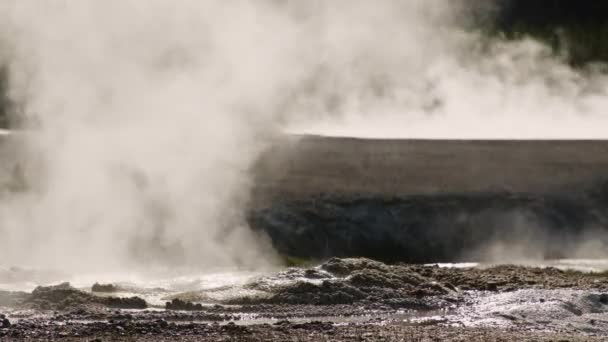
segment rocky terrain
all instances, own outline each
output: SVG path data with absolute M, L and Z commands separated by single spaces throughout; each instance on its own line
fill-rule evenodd
M 492 264 L 513 260 L 541 260 L 559 258 L 601 257 L 608 244 L 608 193 L 604 176 L 608 171 L 608 143 L 599 141 L 550 142 L 546 141 L 441 141 L 332 139 L 313 137 L 287 139 L 273 146 L 254 168 L 254 185 L 247 217 L 252 228 L 268 236 L 276 248 L 294 267 L 213 289 L 187 288 L 174 289 L 127 286 L 121 283 L 92 282 L 85 287 L 70 285 L 61 273 L 42 273 L 19 269 L 0 269 L 0 284 L 59 284 L 22 291 L 0 291 L 0 340 L 58 339 L 81 341 L 112 340 L 293 340 L 388 341 L 392 340 L 529 341 L 599 341 L 608 339 L 608 275 L 545 267 L 532 267 Z M 484 261 L 488 263 L 462 268 L 432 266 L 425 263 L 468 261 Z M 18 163 L 4 175 L 6 182 L 17 185 Z
M 148 322 L 137 322 L 123 321 L 115 323 L 106 322 L 85 324 L 81 323 L 74 323 L 63 326 L 48 327 L 40 330 L 26 328 L 24 333 L 16 333 L 14 338 L 4 336 L 5 340 L 17 339 L 38 340 L 42 341 L 61 339 L 67 341 L 155 341 L 162 340 L 185 341 L 331 341 L 481 341 L 603 341 L 599 338 L 566 333 L 562 334 L 553 334 L 480 328 L 398 325 L 361 324 L 355 325 L 334 325 L 330 323 L 318 322 L 302 323 L 282 322 L 272 325 L 268 324 L 248 326 L 209 324 L 177 324 L 164 321 Z M 18 331 L 23 328 L 16 327 L 13 331 Z
M 604 273 L 585 273 L 555 269 L 517 266 L 495 266 L 468 268 L 443 268 L 435 265 L 387 264 L 367 259 L 333 259 L 314 267 L 290 269 L 256 278 L 239 286 L 250 291 L 244 296 L 233 296 L 213 305 L 188 301 L 181 298 L 193 298 L 192 292 L 170 294 L 164 307 L 155 306 L 138 297 L 112 297 L 120 294 L 120 287 L 114 284 L 111 292 L 95 292 L 76 289 L 67 284 L 37 288 L 30 293 L 0 292 L 2 316 L 0 338 L 4 340 L 24 338 L 82 340 L 152 340 L 167 338 L 186 340 L 255 340 L 264 339 L 287 340 L 380 340 L 411 339 L 416 340 L 543 341 L 590 341 L 608 338 L 608 276 Z M 111 289 L 106 283 L 102 289 Z

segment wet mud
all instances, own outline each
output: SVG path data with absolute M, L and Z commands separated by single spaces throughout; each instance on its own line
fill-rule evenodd
M 5 300 L 1 306 L 0 339 L 6 340 L 27 338 L 81 340 L 155 340 L 159 339 L 198 340 L 243 340 L 250 341 L 268 339 L 290 341 L 342 340 L 351 341 L 414 340 L 533 341 L 598 341 L 608 339 L 608 275 L 604 273 L 586 273 L 547 267 L 495 266 L 464 268 L 446 268 L 435 265 L 389 264 L 362 258 L 348 259 L 333 258 L 317 266 L 306 268 L 292 268 L 253 279 L 239 286 L 249 291 L 250 295 L 232 297 L 215 304 L 192 302 L 180 298 L 179 292 L 164 306 L 147 304 L 145 309 L 118 309 L 114 297 L 76 289 L 66 284 L 37 288 L 32 293 L 3 292 Z M 123 298 L 130 308 L 133 298 Z M 183 293 L 192 299 L 192 292 Z

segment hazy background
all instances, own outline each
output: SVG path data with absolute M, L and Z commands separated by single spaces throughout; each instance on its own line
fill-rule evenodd
M 483 138 L 606 138 L 606 75 L 596 66 L 573 68 L 566 55 L 555 54 L 552 46 L 524 37 L 509 40 L 476 28 L 470 23 L 497 15 L 494 7 L 478 1 L 455 2 L 442 0 L 312 1 L 79 0 L 6 0 L 0 3 L 0 47 L 8 78 L 7 97 L 13 118 L 30 133 L 23 133 L 20 154 L 28 163 L 14 173 L 21 177 L 26 190 L 5 192 L 0 209 L 0 246 L 3 263 L 67 269 L 146 269 L 175 266 L 201 268 L 229 266 L 259 267 L 273 264 L 276 257 L 265 238 L 251 232 L 242 216 L 251 184 L 248 169 L 271 137 L 283 131 L 360 136 Z

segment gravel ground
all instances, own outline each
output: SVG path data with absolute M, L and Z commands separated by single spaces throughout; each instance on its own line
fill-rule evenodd
M 30 293 L 2 293 L 0 308 L 0 335 L 0 341 L 8 340 L 129 341 L 181 340 L 186 341 L 257 341 L 261 340 L 286 341 L 517 341 L 599 341 L 608 339 L 608 275 L 600 273 L 593 274 L 547 268 L 508 266 L 463 269 L 401 264 L 389 265 L 367 259 L 338 259 L 334 258 L 316 267 L 292 269 L 243 285 L 267 293 L 259 297 L 238 297 L 214 306 L 201 306 L 177 299 L 168 303 L 166 308 L 140 308 L 148 303 L 137 297 L 117 299 L 75 289 L 68 284 L 38 288 Z M 288 279 L 294 277 L 293 281 L 273 286 L 269 279 Z
M 85 324 L 77 323 L 51 327 L 39 326 L 31 328 L 14 328 L 9 334 L 4 336 L 2 340 L 48 340 L 61 338 L 67 341 L 158 341 L 167 340 L 190 341 L 258 341 L 263 340 L 284 341 L 435 341 L 602 341 L 600 338 L 570 334 L 549 333 L 494 329 L 476 328 L 448 327 L 439 325 L 419 326 L 400 324 L 357 324 L 335 325 L 324 322 L 294 323 L 285 321 L 272 325 L 267 324 L 246 326 L 209 324 L 185 324 L 179 325 L 162 320 L 153 322 L 117 322 L 113 323 L 103 322 Z

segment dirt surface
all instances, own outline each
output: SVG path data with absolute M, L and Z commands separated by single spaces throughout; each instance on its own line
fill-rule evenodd
M 134 322 L 124 321 L 111 323 L 103 322 L 87 324 L 77 323 L 40 329 L 25 327 L 23 331 L 19 326 L 11 330 L 11 335 L 2 337 L 6 340 L 49 340 L 62 339 L 66 341 L 153 341 L 165 340 L 186 341 L 464 341 L 603 341 L 600 338 L 570 334 L 558 334 L 489 329 L 434 326 L 415 326 L 399 324 L 357 324 L 335 325 L 323 322 L 295 323 L 284 321 L 272 325 L 268 324 L 251 326 L 200 324 L 178 324 L 161 321 L 151 322 Z
M 166 303 L 153 305 L 142 297 L 148 292 L 130 288 L 125 296 L 122 284 L 98 283 L 90 290 L 77 289 L 67 284 L 40 287 L 30 292 L 0 291 L 0 340 L 15 340 L 134 341 L 182 340 L 189 341 L 275 340 L 280 341 L 394 341 L 600 341 L 608 339 L 608 275 L 519 266 L 444 268 L 419 263 L 464 260 L 473 255 L 477 261 L 487 255 L 480 247 L 492 247 L 498 241 L 508 252 L 521 245 L 535 257 L 578 256 L 580 242 L 591 235 L 601 248 L 608 221 L 608 194 L 605 176 L 608 172 L 608 141 L 439 141 L 339 139 L 307 137 L 278 141 L 256 165 L 249 221 L 254 228 L 267 234 L 282 255 L 328 260 L 314 267 L 296 267 L 249 281 L 236 288 L 221 289 L 244 294 L 207 302 L 212 296 L 203 290 L 173 293 L 158 289 Z M 17 282 L 33 280 L 29 272 L 9 269 L 0 276 Z M 363 258 L 346 259 L 329 257 L 365 256 L 382 259 L 385 263 Z M 14 181 L 12 168 L 0 180 Z
M 60 283 L 62 284 L 51 286 L 40 286 L 35 289 L 29 294 L 21 292 L 14 293 L 3 291 L 0 292 L 0 299 L 4 299 L 0 304 L 7 306 L 18 307 L 23 309 L 40 310 L 70 310 L 78 307 L 93 306 L 99 306 L 111 308 L 134 309 L 144 309 L 148 306 L 143 299 L 136 297 L 123 298 L 115 297 L 100 297 L 74 288 L 68 283 Z
M 4 293 L 3 309 L 7 316 L 0 316 L 0 340 L 25 339 L 59 339 L 88 341 L 133 340 L 155 341 L 160 339 L 183 340 L 234 340 L 255 341 L 259 340 L 302 341 L 332 340 L 351 341 L 390 341 L 397 340 L 430 341 L 442 340 L 477 341 L 600 341 L 608 338 L 608 278 L 607 274 L 564 271 L 553 268 L 535 268 L 519 266 L 500 266 L 481 268 L 444 268 L 433 266 L 398 264 L 390 265 L 367 259 L 339 259 L 335 258 L 317 266 L 308 268 L 293 268 L 271 275 L 258 278 L 243 285 L 247 290 L 255 289 L 256 295 L 232 298 L 215 305 L 200 305 L 178 299 L 168 302 L 166 308 L 156 307 L 136 310 L 116 309 L 115 298 L 75 289 L 66 284 L 50 287 L 39 287 L 31 293 Z M 118 300 L 130 302 L 133 298 Z
M 566 271 L 554 268 L 544 268 L 504 265 L 486 268 L 448 268 L 417 266 L 405 266 L 408 268 L 442 283 L 455 284 L 462 290 L 514 291 L 524 289 L 550 289 L 571 288 L 587 290 L 595 290 L 606 292 L 606 300 L 608 300 L 608 272 L 598 273 L 585 273 L 573 271 Z

